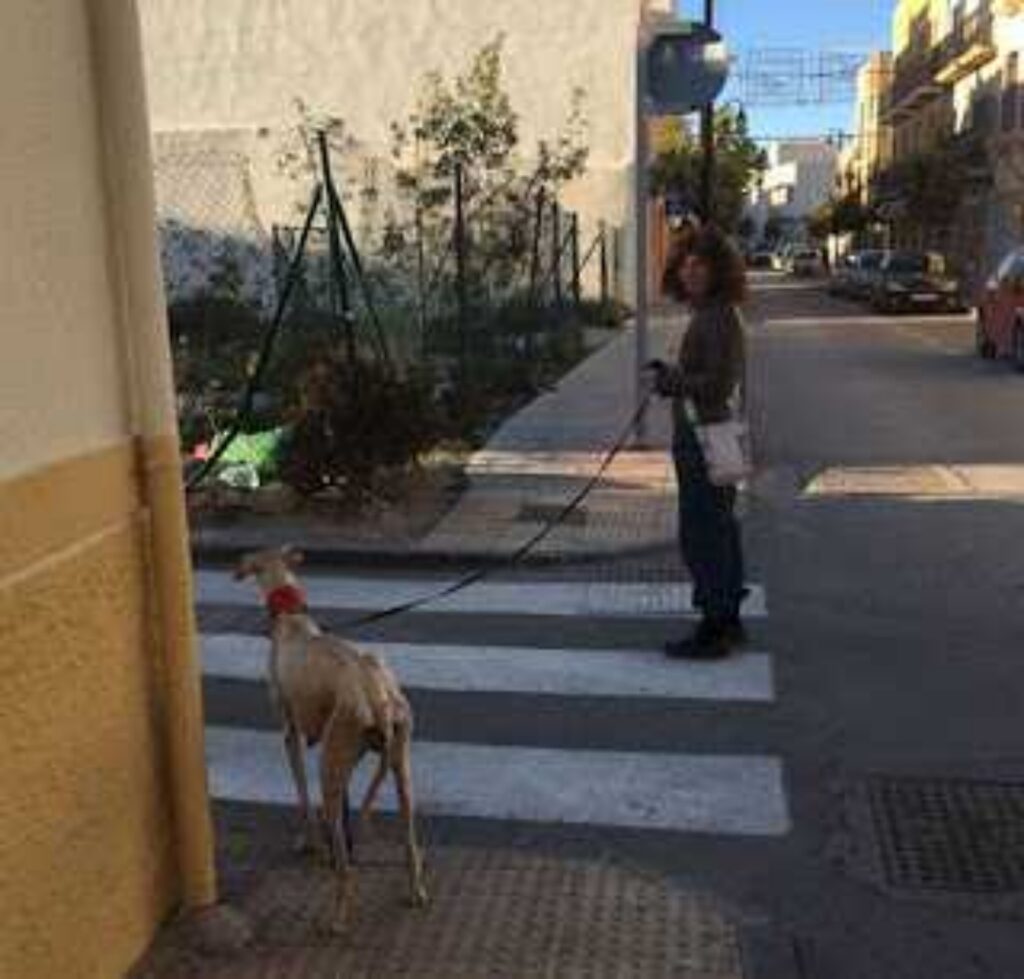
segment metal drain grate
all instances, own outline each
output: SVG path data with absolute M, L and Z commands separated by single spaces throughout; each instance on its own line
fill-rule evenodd
M 1024 891 L 1024 784 L 963 780 L 879 777 L 868 780 L 869 804 L 887 879 L 892 887 L 914 891 L 934 891 L 979 894 L 1005 894 Z
M 587 511 L 585 507 L 579 506 L 563 517 L 562 515 L 565 509 L 565 503 L 525 503 L 521 507 L 516 517 L 517 521 L 524 522 L 548 523 L 561 518 L 561 523 L 568 526 L 584 526 L 587 521 Z

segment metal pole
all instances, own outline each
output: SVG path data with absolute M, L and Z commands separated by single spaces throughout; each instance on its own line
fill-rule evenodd
M 424 236 L 424 225 L 422 208 L 417 202 L 415 219 L 416 235 L 418 308 L 420 334 L 420 357 L 424 356 L 427 342 L 428 322 L 428 313 L 425 276 L 426 258 Z
M 456 261 L 456 290 L 459 355 L 459 365 L 465 381 L 468 348 L 467 337 L 466 253 L 464 199 L 464 174 L 462 161 L 456 163 L 454 179 L 455 207 L 454 246 Z
M 701 198 L 702 216 L 705 221 L 711 221 L 713 217 L 713 193 L 715 166 L 714 104 L 708 104 L 701 109 L 702 158 L 701 181 Z M 714 27 L 714 0 L 704 0 L 704 22 L 709 27 Z
M 553 284 L 553 295 L 555 307 L 560 307 L 563 299 L 562 292 L 561 258 L 562 248 L 561 225 L 561 213 L 558 201 L 554 200 L 551 206 L 552 225 L 551 246 L 551 272 Z
M 332 314 L 340 316 L 343 327 L 349 364 L 354 370 L 357 366 L 357 349 L 353 317 L 336 212 L 334 206 L 334 188 L 328 146 L 325 132 L 319 131 L 318 139 L 326 202 L 326 212 L 331 273 L 329 281 L 331 309 Z
M 532 243 L 530 275 L 530 297 L 532 305 L 539 305 L 541 298 L 538 290 L 541 268 L 541 243 L 545 205 L 545 190 L 541 186 L 536 195 L 534 221 L 532 232 Z
M 574 304 L 579 307 L 581 303 L 581 280 L 580 249 L 580 227 L 579 214 L 575 212 L 571 216 L 571 249 L 572 279 L 571 286 Z
M 635 65 L 635 196 L 634 207 L 636 267 L 635 328 L 635 390 L 636 410 L 639 411 L 647 392 L 647 380 L 644 374 L 644 366 L 649 360 L 648 254 L 649 138 L 646 98 L 647 65 L 650 40 L 646 23 L 642 18 L 638 32 Z M 639 415 L 636 432 L 636 444 L 643 446 L 647 438 L 647 421 L 645 412 Z
M 609 299 L 609 274 L 608 259 L 607 236 L 607 226 L 603 219 L 600 223 L 600 228 L 599 232 L 600 238 L 600 298 L 602 306 L 606 306 Z

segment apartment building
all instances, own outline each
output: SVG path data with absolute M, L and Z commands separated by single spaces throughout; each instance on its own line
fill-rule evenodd
M 777 141 L 768 148 L 768 165 L 759 184 L 751 191 L 747 214 L 753 223 L 758 237 L 764 236 L 767 229 L 776 228 L 784 238 L 800 238 L 803 233 L 803 222 L 812 212 L 828 201 L 834 190 L 839 169 L 839 154 L 835 144 L 821 139 Z
M 978 284 L 1004 251 L 1019 242 L 1024 232 L 1024 107 L 1021 103 L 1021 57 L 1024 50 L 1024 2 L 1020 0 L 899 0 L 893 15 L 893 68 L 881 118 L 891 129 L 891 166 L 882 168 L 872 188 L 872 200 L 889 223 L 895 244 L 940 248 L 949 253 L 971 281 Z M 905 176 L 908 164 L 918 168 L 917 182 L 947 185 L 945 193 L 937 196 L 934 214 L 914 207 L 908 197 Z
M 854 195 L 864 204 L 868 203 L 872 183 L 892 160 L 892 130 L 886 118 L 886 100 L 892 81 L 893 60 L 890 51 L 873 53 L 860 68 L 857 76 L 853 139 L 844 145 L 840 161 L 840 193 Z

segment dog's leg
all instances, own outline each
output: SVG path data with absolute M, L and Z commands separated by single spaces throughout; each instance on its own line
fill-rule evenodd
M 300 816 L 303 823 L 303 829 L 295 844 L 296 852 L 316 852 L 323 844 L 318 831 L 318 826 L 310 805 L 303 746 L 301 734 L 290 722 L 285 728 L 285 741 L 287 753 L 295 784 L 299 803 Z
M 372 824 L 373 806 L 378 792 L 386 777 L 389 766 L 388 752 L 384 751 L 380 754 L 378 766 L 364 797 L 360 813 L 360 833 L 368 833 Z
M 393 768 L 400 807 L 400 811 L 405 831 L 411 902 L 414 906 L 421 907 L 427 904 L 428 896 L 424 880 L 423 857 L 416 835 L 412 780 L 409 733 L 407 729 L 400 729 L 394 748 Z
M 324 814 L 330 836 L 334 868 L 337 876 L 337 890 L 330 928 L 335 933 L 342 933 L 347 929 L 354 907 L 354 880 L 348 842 L 345 838 L 342 809 L 350 777 L 362 754 L 360 726 L 347 723 L 336 714 L 329 720 L 323 743 L 321 759 L 321 782 L 324 804 Z

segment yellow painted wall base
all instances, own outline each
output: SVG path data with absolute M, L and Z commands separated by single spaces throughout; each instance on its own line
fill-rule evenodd
M 4 979 L 98 979 L 119 976 L 146 947 L 155 926 L 177 902 L 178 886 L 164 721 L 165 683 L 148 592 L 146 514 L 140 507 L 134 447 L 126 444 L 0 484 L 0 688 L 3 692 L 0 733 L 0 976 Z

